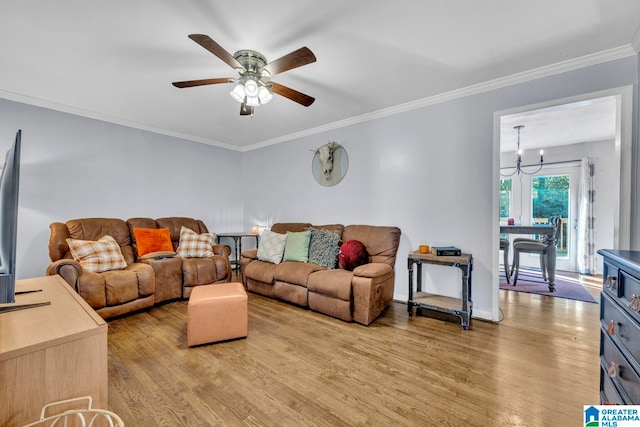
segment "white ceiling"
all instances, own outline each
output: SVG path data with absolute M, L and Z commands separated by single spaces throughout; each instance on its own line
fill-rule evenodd
M 396 0 L 392 2 L 286 0 L 232 2 L 196 0 L 135 0 L 89 1 L 81 0 L 2 0 L 0 7 L 0 97 L 20 101 L 234 149 L 245 150 L 415 106 L 473 86 L 590 55 L 621 56 L 634 53 L 640 26 L 640 1 L 636 0 L 447 0 Z M 315 53 L 318 62 L 274 76 L 273 80 L 317 98 L 315 103 L 307 108 L 277 95 L 268 105 L 257 107 L 254 117 L 239 116 L 239 104 L 228 95 L 233 85 L 217 85 L 180 89 L 171 86 L 172 81 L 237 76 L 230 67 L 187 37 L 191 33 L 207 34 L 231 53 L 241 49 L 256 49 L 271 61 L 305 45 Z
M 556 146 L 561 146 L 589 142 L 612 141 L 616 136 L 616 99 L 612 96 L 604 97 L 533 110 L 501 117 L 500 152 L 516 151 L 518 135 L 516 126 L 524 126 L 520 131 L 520 145 L 523 150 L 540 149 Z

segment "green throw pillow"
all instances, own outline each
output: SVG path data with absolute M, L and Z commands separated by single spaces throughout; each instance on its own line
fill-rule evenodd
M 311 234 L 311 230 L 300 232 L 287 232 L 286 237 L 286 243 L 284 252 L 283 261 L 287 261 L 308 262 L 309 256 L 309 245 Z

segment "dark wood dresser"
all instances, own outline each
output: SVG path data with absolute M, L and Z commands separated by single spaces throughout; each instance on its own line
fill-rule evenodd
M 598 254 L 604 257 L 603 286 L 601 302 L 600 360 L 601 364 L 600 379 L 600 395 L 601 403 L 612 403 L 632 405 L 640 405 L 640 251 L 612 250 L 599 250 Z

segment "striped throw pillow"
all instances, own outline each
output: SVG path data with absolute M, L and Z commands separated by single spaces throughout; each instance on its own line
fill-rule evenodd
M 199 234 L 188 228 L 181 226 L 179 245 L 177 251 L 178 255 L 185 258 L 201 258 L 213 256 L 212 246 L 215 241 L 215 235 L 212 233 L 205 233 Z
M 92 241 L 67 238 L 66 240 L 74 260 L 78 261 L 84 270 L 91 272 L 98 273 L 106 271 L 124 269 L 127 264 L 121 252 L 119 245 L 113 237 L 106 235 L 96 241 Z

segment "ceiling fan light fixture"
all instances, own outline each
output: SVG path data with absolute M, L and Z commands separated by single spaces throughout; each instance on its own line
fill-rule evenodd
M 173 87 L 182 88 L 229 83 L 235 85 L 229 94 L 242 105 L 240 112 L 241 116 L 249 115 L 253 116 L 254 107 L 268 103 L 276 93 L 305 107 L 309 107 L 316 99 L 305 94 L 271 81 L 271 76 L 315 62 L 317 57 L 306 47 L 302 47 L 268 63 L 266 57 L 256 51 L 244 49 L 238 51 L 232 55 L 208 36 L 203 34 L 190 34 L 189 38 L 230 66 L 240 75 L 235 78 L 228 77 L 222 78 L 210 78 L 173 82 Z
M 260 86 L 258 92 L 258 96 L 260 103 L 261 104 L 265 104 L 267 103 L 273 98 L 273 94 L 264 86 Z
M 256 96 L 247 96 L 246 101 L 246 105 L 254 107 L 257 106 L 261 105 L 260 104 L 259 98 Z
M 258 84 L 255 80 L 251 79 L 247 79 L 247 80 L 244 85 L 245 90 L 247 97 L 254 97 L 258 95 L 258 93 L 259 89 Z
M 231 96 L 236 100 L 241 103 L 244 102 L 245 96 L 245 87 L 241 84 L 243 83 L 238 83 L 230 93 Z

